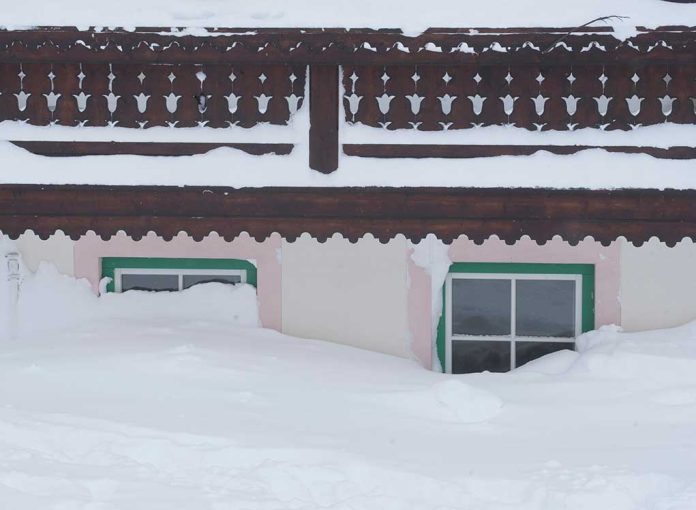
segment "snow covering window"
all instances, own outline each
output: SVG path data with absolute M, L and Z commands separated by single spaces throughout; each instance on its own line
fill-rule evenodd
M 109 257 L 102 259 L 102 276 L 112 279 L 106 289 L 111 292 L 124 292 L 130 290 L 173 291 L 183 290 L 198 284 L 214 282 L 230 284 L 247 283 L 256 286 L 256 267 L 248 261 L 235 259 L 177 258 L 143 258 Z
M 157 270 L 146 270 L 146 273 L 134 273 L 135 270 L 124 269 L 124 270 L 118 269 L 115 281 L 116 292 L 121 292 L 129 290 L 171 291 L 175 291 L 180 290 L 179 276 L 175 274 L 158 274 L 154 272 Z
M 564 349 L 573 349 L 576 335 L 594 328 L 594 269 L 593 265 L 577 264 L 456 263 L 452 265 L 444 287 L 443 316 L 438 333 L 438 353 L 447 373 L 467 373 L 485 371 L 504 372 L 547 354 Z

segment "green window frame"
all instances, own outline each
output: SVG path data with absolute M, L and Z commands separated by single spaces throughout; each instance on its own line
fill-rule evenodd
M 580 305 L 581 312 L 580 329 L 582 333 L 593 330 L 595 326 L 595 268 L 593 264 L 526 263 L 515 263 L 497 262 L 491 263 L 459 262 L 451 264 L 448 273 L 447 282 L 451 279 L 452 275 L 464 275 L 468 274 L 477 275 L 520 275 L 525 276 L 542 275 L 547 276 L 560 275 L 577 276 L 582 285 Z M 436 350 L 442 371 L 447 373 L 447 313 L 448 307 L 447 284 L 442 286 L 442 313 L 437 327 Z
M 101 261 L 101 278 L 107 277 L 111 279 L 106 288 L 108 292 L 116 292 L 116 280 L 115 275 L 117 270 L 121 269 L 190 270 L 233 270 L 246 271 L 245 283 L 257 287 L 257 269 L 249 260 L 237 259 L 205 258 L 184 258 L 120 257 L 103 257 Z

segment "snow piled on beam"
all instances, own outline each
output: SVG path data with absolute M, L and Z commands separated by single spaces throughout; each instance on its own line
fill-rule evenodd
M 615 154 L 597 148 L 572 155 L 558 155 L 542 152 L 529 156 L 507 156 L 458 160 L 450 159 L 384 159 L 351 157 L 341 154 L 338 170 L 326 176 L 308 168 L 307 145 L 297 144 L 290 155 L 251 156 L 234 149 L 220 148 L 203 155 L 174 157 L 157 157 L 122 155 L 49 158 L 32 154 L 7 142 L 0 142 L 0 158 L 3 168 L 0 174 L 0 184 L 39 184 L 145 185 L 253 187 L 370 187 L 457 187 L 502 188 L 533 187 L 556 189 L 580 188 L 589 189 L 696 189 L 696 175 L 694 160 L 664 160 L 641 154 Z

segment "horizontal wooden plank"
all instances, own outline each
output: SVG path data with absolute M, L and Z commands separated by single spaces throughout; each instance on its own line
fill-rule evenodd
M 261 240 L 275 232 L 291 240 L 305 232 L 323 240 L 337 232 L 353 240 L 369 232 L 384 242 L 400 233 L 413 240 L 419 240 L 431 232 L 447 242 L 463 234 L 479 242 L 495 234 L 510 243 L 526 235 L 541 243 L 557 235 L 574 244 L 588 236 L 607 244 L 622 236 L 635 243 L 642 243 L 654 236 L 671 245 L 686 237 L 696 240 L 696 191 L 622 190 L 608 191 L 520 189 L 378 188 L 245 188 L 65 186 L 1 185 L 0 190 L 0 230 L 14 238 L 29 228 L 44 237 L 60 230 L 75 238 L 91 230 L 106 238 L 122 230 L 137 239 L 151 230 L 168 239 L 183 230 L 198 239 L 214 231 L 230 240 L 244 231 Z
M 126 215 L 172 217 L 180 216 L 203 217 L 330 218 L 432 219 L 436 218 L 489 220 L 494 219 L 565 219 L 639 221 L 696 221 L 695 191 L 621 190 L 616 191 L 460 188 L 254 188 L 139 186 L 59 186 L 1 185 L 0 190 L 0 213 L 48 216 L 121 216 Z
M 468 145 L 401 144 L 343 144 L 343 152 L 349 156 L 381 158 L 436 158 L 459 159 L 504 156 L 520 156 L 531 155 L 541 151 L 562 155 L 570 155 L 586 150 L 599 149 L 614 153 L 646 154 L 656 158 L 665 159 L 696 159 L 696 147 L 682 146 L 677 146 L 666 148 L 643 146 L 601 146 L 579 145 Z
M 198 241 L 215 232 L 230 242 L 243 232 L 260 241 L 277 234 L 292 242 L 305 232 L 322 242 L 338 233 L 353 242 L 369 233 L 384 243 L 401 234 L 416 243 L 430 233 L 448 243 L 460 236 L 465 236 L 480 244 L 493 234 L 511 245 L 525 235 L 539 243 L 544 243 L 557 236 L 573 245 L 589 237 L 607 246 L 621 236 L 638 246 L 655 236 L 671 247 L 684 238 L 695 239 L 696 223 L 653 222 L 649 224 L 588 221 L 521 220 L 490 220 L 483 223 L 477 220 L 463 219 L 411 220 L 367 219 L 346 221 L 345 219 L 239 218 L 232 219 L 215 217 L 197 218 L 125 217 L 77 217 L 73 216 L 31 217 L 14 215 L 0 218 L 2 232 L 14 239 L 29 229 L 44 239 L 60 230 L 76 240 L 92 230 L 105 240 L 122 230 L 137 241 L 151 231 L 168 240 L 184 231 Z
M 289 29 L 217 32 L 207 36 L 170 35 L 165 32 L 81 31 L 57 27 L 52 30 L 43 29 L 10 31 L 0 31 L 0 62 L 41 62 L 182 63 L 205 64 L 244 63 L 363 64 L 451 64 L 474 63 L 481 65 L 496 65 L 508 63 L 563 63 L 658 62 L 667 61 L 692 63 L 695 44 L 692 30 L 658 30 L 639 33 L 628 42 L 616 38 L 610 33 L 575 31 L 566 37 L 562 28 L 469 31 L 437 30 L 414 36 L 405 35 L 396 30 L 379 31 L 330 29 L 305 31 Z M 564 47 L 552 50 L 561 37 L 570 51 Z M 465 43 L 470 51 L 459 50 Z M 439 47 L 439 51 L 427 50 L 434 46 Z
M 379 28 L 303 27 L 265 27 L 261 28 L 253 27 L 204 27 L 200 29 L 213 34 L 286 34 L 299 35 L 319 33 L 344 34 L 404 34 L 400 28 Z M 517 34 L 526 33 L 559 33 L 563 34 L 571 31 L 575 33 L 614 33 L 612 26 L 587 27 L 440 27 L 432 27 L 425 30 L 424 34 L 442 34 L 513 33 Z M 190 27 L 186 26 L 176 27 L 166 26 L 137 26 L 126 29 L 119 27 L 109 27 L 108 32 L 112 33 L 133 34 L 131 33 L 145 34 L 149 33 L 164 34 L 170 32 L 178 34 Z M 98 31 L 93 26 L 86 29 L 73 26 L 36 26 L 31 28 L 31 32 L 81 33 L 103 32 L 105 27 L 99 27 Z M 654 28 L 637 27 L 638 32 L 669 31 L 694 31 L 693 27 L 682 26 L 678 27 L 667 26 Z M 11 31 L 17 32 L 23 30 L 8 30 L 0 27 L 0 33 Z
M 274 154 L 283 155 L 290 154 L 293 148 L 293 144 L 276 143 L 213 143 L 145 142 L 105 142 L 85 141 L 75 142 L 53 141 L 10 141 L 15 145 L 35 154 L 46 156 L 57 157 L 108 155 L 180 156 L 203 154 L 215 149 L 224 147 L 237 149 L 252 155 Z

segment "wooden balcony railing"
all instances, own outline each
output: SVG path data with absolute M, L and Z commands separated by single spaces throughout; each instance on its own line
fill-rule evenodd
M 262 123 L 286 126 L 305 105 L 309 93 L 309 166 L 325 173 L 338 168 L 339 119 L 377 129 L 429 131 L 476 129 L 484 126 L 509 125 L 529 130 L 571 131 L 576 129 L 625 130 L 661 123 L 696 124 L 696 30 L 684 27 L 664 27 L 621 41 L 605 29 L 434 29 L 412 38 L 395 31 L 343 30 L 247 30 L 217 29 L 204 36 L 178 35 L 164 29 L 89 31 L 55 28 L 0 32 L 0 121 L 13 120 L 41 126 L 50 125 L 146 129 L 157 126 L 179 128 L 252 129 Z M 176 155 L 200 152 L 223 144 L 255 154 L 289 152 L 293 147 L 273 141 L 220 144 L 95 144 L 33 140 L 21 142 L 25 148 L 42 154 L 65 155 L 127 153 Z M 358 156 L 401 157 L 463 157 L 530 153 L 530 146 L 365 145 L 343 146 L 344 152 Z M 657 157 L 696 157 L 696 147 L 625 147 L 627 152 L 645 152 Z M 555 153 L 573 152 L 572 147 L 554 146 Z

